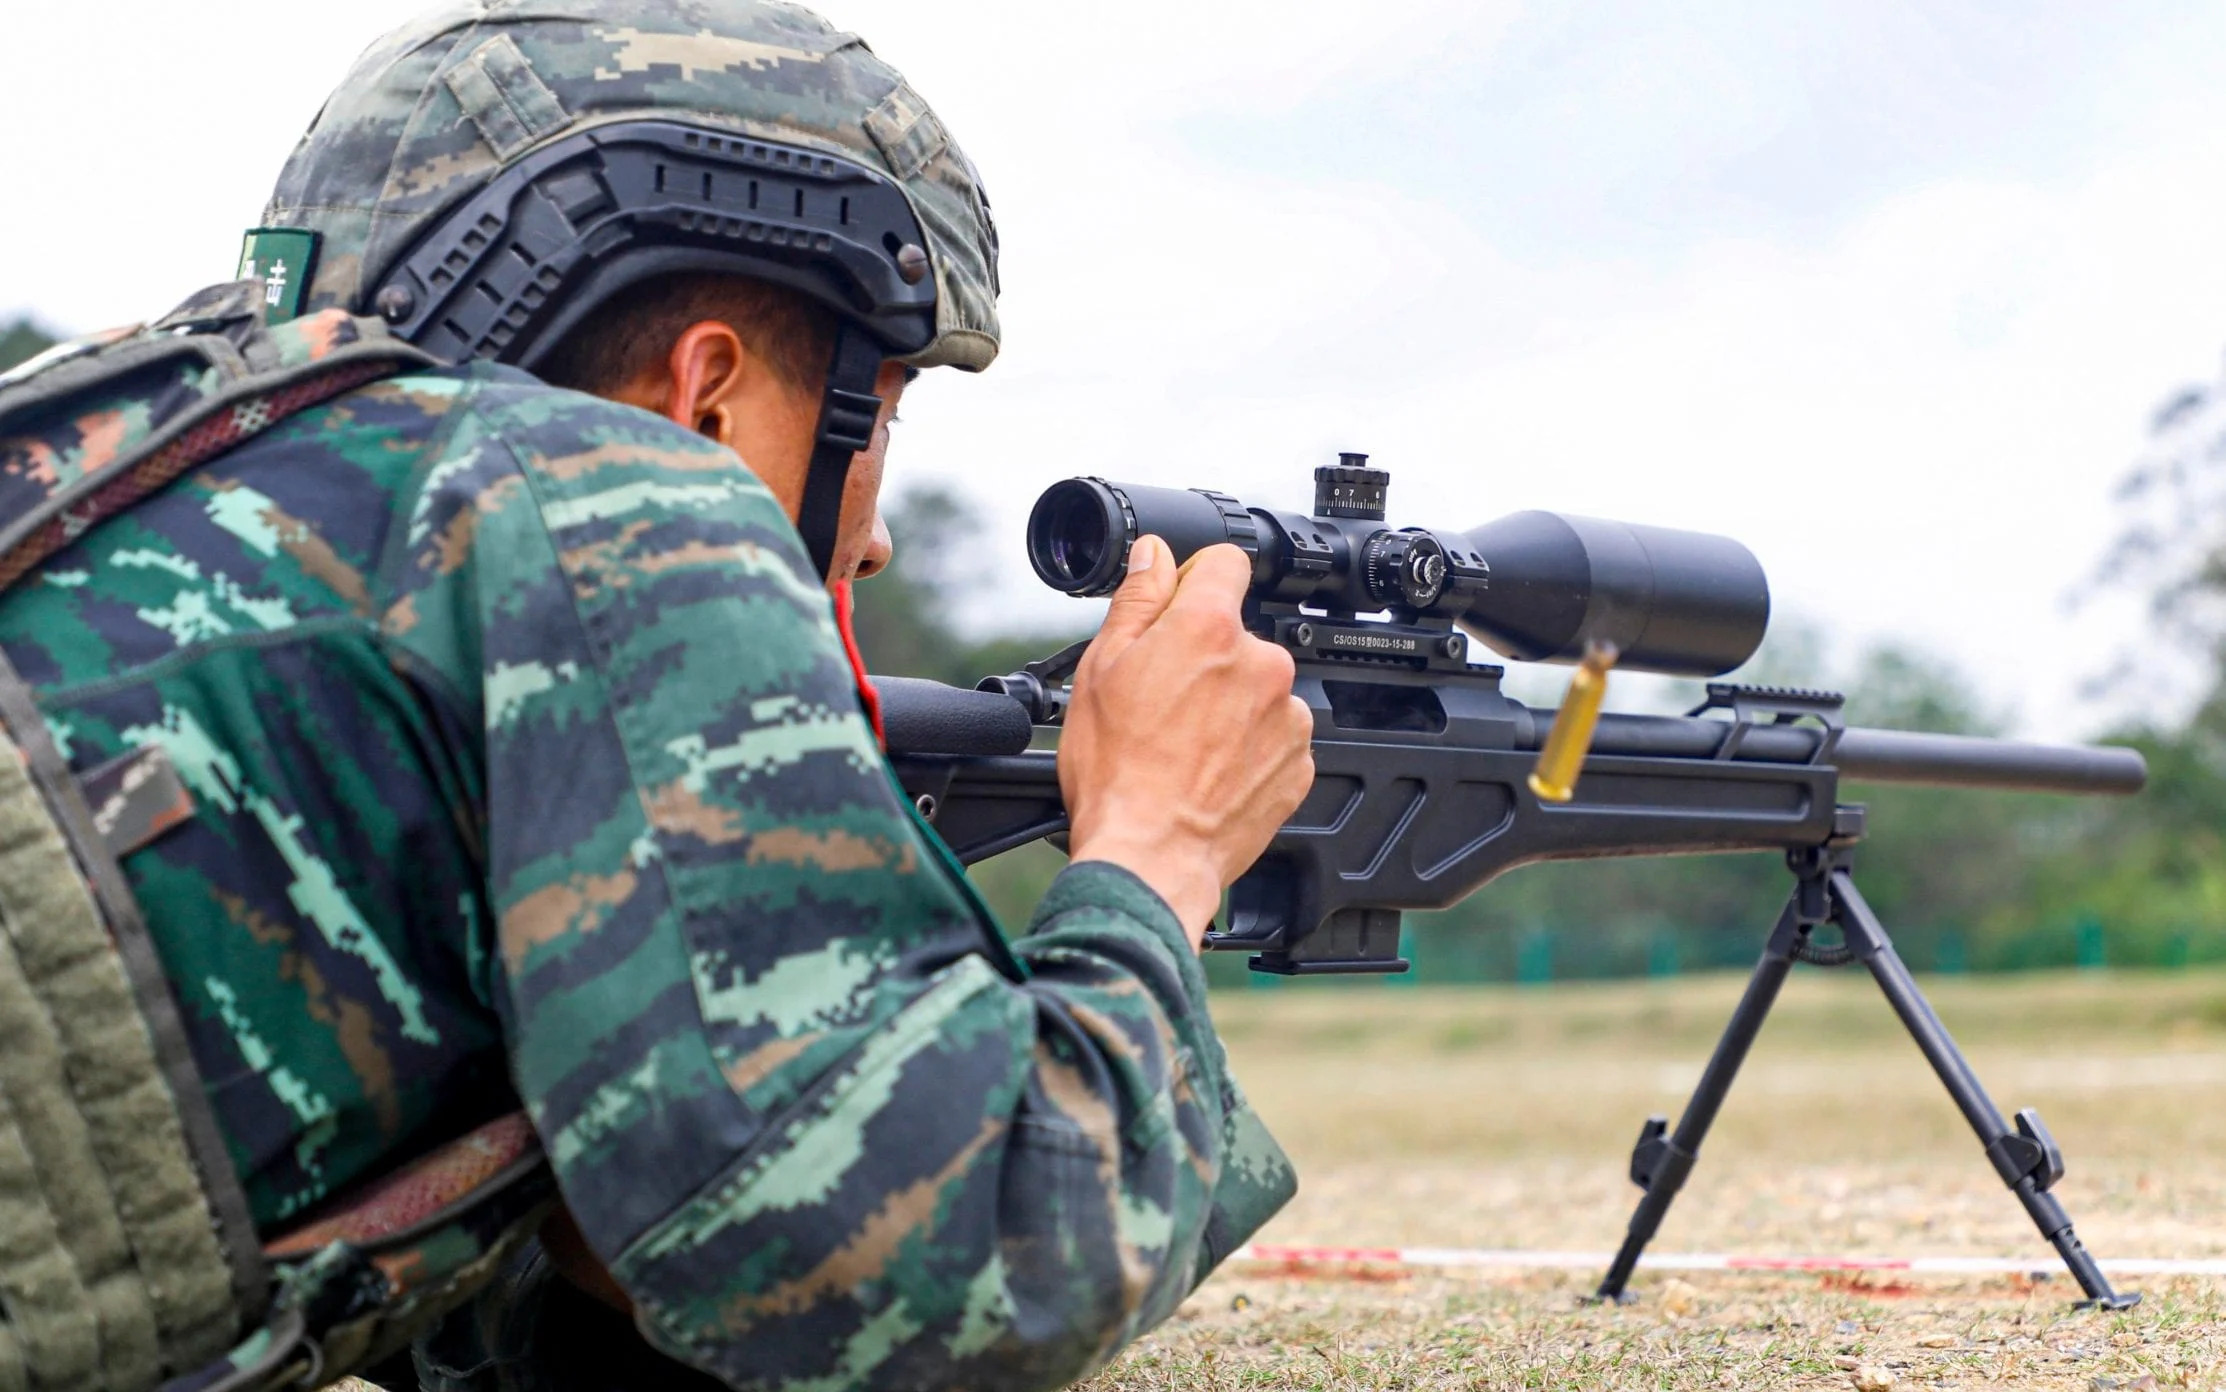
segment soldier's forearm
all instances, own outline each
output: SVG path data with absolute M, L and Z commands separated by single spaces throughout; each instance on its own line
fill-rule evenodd
M 837 1377 L 852 1386 L 962 1385 L 982 1389 L 1056 1388 L 1084 1374 L 1171 1311 L 1193 1284 L 1206 1247 L 1231 1123 L 1222 1055 L 1204 1015 L 1202 974 L 1166 907 L 1122 871 L 1081 866 L 1064 876 L 1018 949 L 1034 972 L 1025 984 L 1003 979 L 980 957 L 964 956 L 911 987 L 910 1000 L 799 1090 L 802 1101 L 769 1120 L 757 1143 L 619 1254 L 612 1266 L 660 1346 L 745 1388 Z
M 1030 934 L 1015 943 L 1019 954 L 1036 968 L 1040 980 L 1060 981 L 1062 962 L 1085 947 L 1089 958 L 1129 959 L 1139 985 L 1161 982 L 1157 995 L 1191 1059 L 1191 1086 L 1215 1093 L 1220 1137 L 1215 1148 L 1215 1180 L 1203 1214 L 1194 1261 L 1173 1292 L 1180 1299 L 1292 1198 L 1297 1180 L 1287 1156 L 1250 1105 L 1227 1066 L 1225 1051 L 1207 1016 L 1204 975 L 1191 951 L 1176 951 L 1154 968 L 1155 954 L 1140 951 L 1134 929 L 1156 927 L 1160 940 L 1172 948 L 1183 941 L 1180 925 L 1155 918 L 1149 889 L 1110 867 L 1082 865 L 1068 870 L 1035 918 Z M 1173 1309 L 1170 1302 L 1143 1324 L 1147 1328 Z

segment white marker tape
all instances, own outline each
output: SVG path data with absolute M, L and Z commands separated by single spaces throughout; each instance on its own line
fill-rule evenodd
M 1498 1268 L 1520 1270 L 1603 1270 L 1613 1258 L 1611 1253 L 1512 1249 L 1362 1248 L 1250 1244 L 1233 1254 L 1237 1261 L 1292 1267 L 1325 1267 Z M 1882 1272 L 1949 1275 L 2054 1275 L 2063 1273 L 2051 1258 L 1945 1257 L 1874 1258 L 1864 1257 L 1783 1257 L 1697 1253 L 1649 1253 L 1640 1259 L 1641 1268 L 1668 1271 L 1702 1271 L 1836 1273 Z M 2148 1259 L 2099 1259 L 2106 1272 L 2132 1276 L 2226 1276 L 2226 1259 Z

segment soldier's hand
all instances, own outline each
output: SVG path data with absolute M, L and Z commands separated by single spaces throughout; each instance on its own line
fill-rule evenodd
M 1294 663 L 1286 651 L 1250 635 L 1239 614 L 1251 563 L 1237 547 L 1221 544 L 1199 552 L 1178 576 L 1165 542 L 1149 535 L 1133 544 L 1128 575 L 1076 674 L 1059 755 L 1059 775 L 1070 817 L 1072 858 L 1112 862 L 1133 872 L 1168 901 L 1196 946 L 1229 884 L 1255 860 L 1313 783 L 1312 715 L 1291 690 Z

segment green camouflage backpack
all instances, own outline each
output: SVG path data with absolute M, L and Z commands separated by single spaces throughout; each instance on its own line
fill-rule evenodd
M 321 1385 L 396 1351 L 472 1294 L 537 1226 L 554 1193 L 534 1132 L 522 1114 L 498 1120 L 338 1200 L 305 1226 L 260 1243 L 120 858 L 192 816 L 191 796 L 157 747 L 75 775 L 66 766 L 26 683 L 0 656 L 0 1313 L 0 1392 L 209 1392 Z M 69 343 L 0 378 L 0 592 L 87 530 L 287 416 L 375 380 L 433 362 L 374 322 L 331 310 L 273 327 L 265 323 L 266 282 L 253 279 L 203 292 L 158 323 Z

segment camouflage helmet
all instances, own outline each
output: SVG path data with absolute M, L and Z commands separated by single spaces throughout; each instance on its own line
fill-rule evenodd
M 998 351 L 996 233 L 977 172 L 924 101 L 860 40 L 781 0 L 455 0 L 374 43 L 328 100 L 284 168 L 257 234 L 300 238 L 312 249 L 296 263 L 298 308 L 380 313 L 404 335 L 445 354 L 531 362 L 591 307 L 647 276 L 669 270 L 728 269 L 793 285 L 873 331 L 883 350 L 915 366 L 986 367 Z M 639 175 L 661 194 L 685 181 L 686 199 L 662 197 L 647 243 L 609 253 L 618 217 L 589 226 L 624 180 Z M 568 263 L 527 235 L 502 259 L 486 248 L 491 216 L 529 211 L 562 234 L 578 229 Z M 567 181 L 568 157 L 589 150 L 594 179 Z M 580 269 L 601 256 L 597 276 Z

